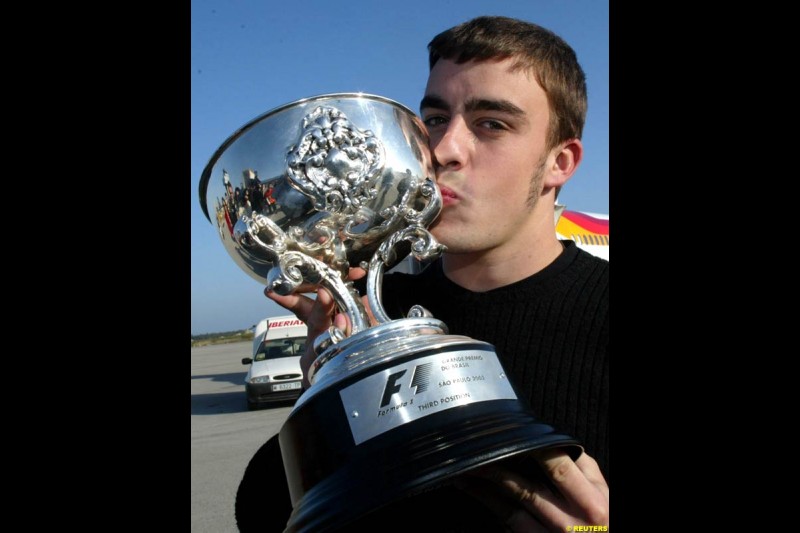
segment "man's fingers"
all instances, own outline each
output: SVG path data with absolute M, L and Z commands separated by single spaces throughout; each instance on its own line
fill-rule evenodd
M 363 277 L 367 274 L 366 270 L 360 267 L 350 267 L 348 275 L 348 279 L 352 281 L 357 280 Z
M 594 484 L 605 496 L 607 501 L 609 497 L 609 488 L 596 460 L 585 453 L 582 453 L 575 462 L 575 463 L 588 480 Z
M 310 315 L 314 304 L 314 300 L 302 294 L 294 293 L 287 295 L 281 295 L 266 288 L 264 292 L 266 296 L 297 316 L 301 320 L 307 322 L 306 318 Z
M 346 337 L 350 335 L 350 326 L 349 319 L 346 314 L 342 313 L 338 313 L 334 316 L 333 325 L 345 333 Z
M 477 471 L 478 475 L 492 482 L 514 507 L 514 512 L 506 517 L 504 524 L 513 531 L 524 531 L 529 520 L 524 515 L 531 515 L 535 522 L 552 529 L 562 529 L 577 522 L 571 517 L 567 509 L 563 508 L 565 503 L 559 496 L 555 494 L 542 483 L 523 476 L 515 472 L 499 466 L 491 466 Z
M 493 482 L 483 478 L 468 474 L 455 479 L 454 485 L 461 490 L 469 494 L 488 508 L 497 518 L 499 523 L 505 526 L 510 532 L 547 532 L 543 524 L 537 520 L 527 510 L 511 499 Z
M 336 305 L 334 299 L 328 290 L 321 287 L 317 291 L 317 297 L 306 322 L 313 331 L 318 332 L 324 331 L 331 325 L 333 313 Z
M 307 389 L 310 385 L 308 378 L 308 371 L 316 356 L 313 347 L 314 340 L 329 328 L 332 322 L 332 315 L 336 306 L 335 300 L 326 289 L 318 286 L 316 300 L 302 294 L 294 293 L 287 295 L 279 295 L 273 291 L 265 290 L 266 296 L 293 313 L 301 320 L 305 322 L 307 327 L 307 343 L 305 353 L 301 356 L 300 364 L 303 375 L 303 387 Z
M 583 519 L 587 524 L 598 525 L 608 524 L 609 496 L 608 486 L 596 462 L 584 453 L 579 458 L 580 466 L 563 451 L 557 449 L 541 450 L 534 455 L 548 477 L 560 494 L 572 507 L 578 511 Z M 547 505 L 540 508 L 556 520 L 560 513 L 554 511 L 551 515 Z M 581 457 L 587 458 L 581 461 Z
M 329 328 L 331 321 L 331 316 L 335 307 L 335 301 L 328 291 L 322 287 L 318 287 L 316 299 L 297 293 L 292 293 L 288 295 L 281 295 L 273 291 L 265 290 L 265 295 L 272 300 L 293 313 L 307 324 L 309 331 L 319 332 Z
M 553 449 L 533 453 L 542 471 L 541 475 L 547 476 L 548 485 L 529 472 L 525 473 L 507 465 L 491 465 L 476 470 L 474 474 L 492 483 L 508 503 L 496 497 L 486 502 L 503 520 L 504 525 L 513 531 L 523 531 L 537 523 L 556 530 L 562 530 L 566 527 L 579 524 L 594 525 L 608 525 L 608 487 L 595 461 L 587 456 L 576 463 L 563 451 Z M 526 517 L 528 513 L 537 521 L 532 522 Z

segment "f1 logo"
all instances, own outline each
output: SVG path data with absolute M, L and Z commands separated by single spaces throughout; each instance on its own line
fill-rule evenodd
M 415 388 L 414 395 L 427 391 L 430 381 L 430 375 L 434 364 L 430 362 L 415 366 L 409 386 Z M 406 374 L 407 370 L 403 369 L 388 376 L 380 406 L 382 408 L 388 405 L 393 395 L 400 392 L 402 388 L 401 378 Z

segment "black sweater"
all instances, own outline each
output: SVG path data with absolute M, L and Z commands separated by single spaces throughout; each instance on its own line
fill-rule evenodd
M 450 333 L 467 336 L 493 344 L 500 361 L 520 394 L 526 397 L 537 418 L 580 440 L 588 454 L 597 460 L 605 477 L 609 480 L 608 431 L 609 376 L 608 341 L 609 311 L 608 296 L 609 262 L 581 250 L 571 241 L 565 241 L 565 251 L 550 265 L 535 275 L 507 286 L 481 293 L 468 291 L 444 277 L 439 260 L 419 274 L 389 274 L 384 277 L 382 303 L 390 318 L 402 318 L 413 304 L 420 304 L 448 326 Z

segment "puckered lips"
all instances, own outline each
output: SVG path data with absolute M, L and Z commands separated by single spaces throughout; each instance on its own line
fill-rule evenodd
M 440 185 L 439 187 L 440 191 L 443 201 L 443 206 L 453 205 L 458 199 L 458 197 L 455 192 L 448 188 Z

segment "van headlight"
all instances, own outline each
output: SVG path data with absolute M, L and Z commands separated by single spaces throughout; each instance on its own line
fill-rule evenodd
M 269 382 L 269 376 L 260 376 L 252 378 L 251 377 L 250 383 L 253 384 L 261 383 L 265 383 Z

